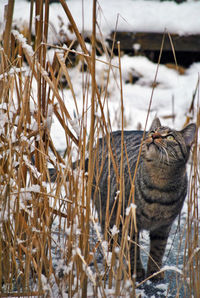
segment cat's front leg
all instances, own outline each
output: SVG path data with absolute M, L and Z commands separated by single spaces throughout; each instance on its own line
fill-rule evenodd
M 147 275 L 148 277 L 157 272 L 161 269 L 162 265 L 162 260 L 164 255 L 167 242 L 171 226 L 166 226 L 168 227 L 163 227 L 156 230 L 150 232 L 150 255 L 148 260 L 147 271 Z M 164 278 L 164 271 L 153 277 L 151 278 L 154 280 L 159 280 Z

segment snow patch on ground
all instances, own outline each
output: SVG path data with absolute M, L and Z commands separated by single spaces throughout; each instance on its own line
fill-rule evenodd
M 166 30 L 171 33 L 176 33 L 180 35 L 195 34 L 200 34 L 200 16 L 199 18 L 200 5 L 199 1 L 190 1 L 179 4 L 171 1 L 158 2 L 158 1 L 108 0 L 99 0 L 97 3 L 97 20 L 102 32 L 105 36 L 116 29 L 116 23 L 117 25 L 117 30 L 122 31 L 155 32 L 163 32 Z M 63 34 L 63 38 L 66 35 L 72 39 L 73 35 L 68 28 L 69 23 L 66 15 L 60 3 L 54 3 L 50 5 L 49 19 L 50 17 L 49 42 L 52 43 L 63 40 L 60 36 L 59 32 Z M 87 0 L 83 1 L 77 0 L 67 0 L 67 4 L 76 23 L 80 32 L 92 32 L 92 0 Z M 23 0 L 18 0 L 15 2 L 14 23 L 18 25 L 20 21 L 23 26 L 28 26 L 29 22 L 30 8 L 30 2 Z M 1 0 L 0 5 L 0 32 L 2 32 L 4 27 L 3 17 L 4 15 L 4 7 L 7 2 L 6 0 Z M 36 17 L 34 21 L 38 18 Z

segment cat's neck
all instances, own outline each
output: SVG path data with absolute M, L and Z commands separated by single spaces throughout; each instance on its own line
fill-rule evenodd
M 181 184 L 183 180 L 184 182 L 184 178 L 186 175 L 186 169 L 185 165 L 183 165 L 178 167 L 174 167 L 158 164 L 152 165 L 152 163 L 146 162 L 144 160 L 142 167 L 143 175 L 145 175 L 148 179 L 152 186 L 161 188 L 165 188 L 169 186 L 177 185 L 180 181 Z

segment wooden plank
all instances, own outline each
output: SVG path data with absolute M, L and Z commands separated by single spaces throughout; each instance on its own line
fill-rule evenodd
M 159 51 L 162 43 L 163 35 L 162 33 L 140 32 L 126 32 L 120 31 L 116 33 L 116 42 L 120 41 L 121 50 L 127 52 L 134 51 L 134 45 L 140 45 L 140 51 Z M 175 50 L 181 52 L 200 52 L 200 35 L 192 35 L 182 36 L 175 34 L 171 34 L 171 36 Z M 163 51 L 171 51 L 172 49 L 170 41 L 168 36 L 166 33 L 164 45 Z M 114 33 L 112 33 L 110 38 L 106 40 L 109 42 L 110 46 L 112 43 Z M 117 43 L 115 43 L 115 47 L 117 50 Z

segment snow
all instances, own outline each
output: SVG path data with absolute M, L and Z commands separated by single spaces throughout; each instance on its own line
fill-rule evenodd
M 141 1 L 134 1 L 126 0 L 122 1 L 104 0 L 98 1 L 98 15 L 99 25 L 104 35 L 114 30 L 117 16 L 120 13 L 118 25 L 118 30 L 129 30 L 158 32 L 162 32 L 165 28 L 170 32 L 182 34 L 196 33 L 200 33 L 200 2 L 193 1 L 177 4 L 173 2 Z M 163 65 L 159 66 L 157 81 L 157 86 L 154 92 L 149 123 L 156 115 L 164 118 L 172 114 L 173 110 L 176 116 L 173 122 L 172 119 L 163 119 L 164 124 L 181 129 L 187 114 L 197 82 L 200 70 L 200 64 L 195 62 L 181 77 L 175 69 L 170 69 Z M 124 111 L 126 124 L 124 129 L 136 129 L 139 125 L 144 129 L 144 125 L 152 92 L 152 87 L 155 77 L 157 64 L 150 61 L 145 57 L 134 57 L 122 56 L 121 61 L 122 69 L 123 89 Z M 113 130 L 120 129 L 120 92 L 119 88 L 120 84 L 118 68 L 113 67 L 112 72 L 114 74 L 110 80 L 108 88 L 109 96 L 109 111 Z M 66 1 L 78 26 L 81 31 L 84 24 L 84 31 L 91 31 L 91 13 L 92 1 L 88 0 L 84 0 L 84 20 L 82 20 L 82 1 L 78 0 Z M 78 114 L 70 122 L 72 128 L 77 136 L 80 134 L 79 117 L 82 113 L 82 101 L 83 95 L 80 87 L 82 83 L 82 74 L 77 67 L 69 70 L 70 75 L 78 105 Z M 63 19 L 63 25 L 67 33 L 68 20 L 60 4 L 55 3 L 50 5 L 50 23 L 53 22 L 50 26 L 49 34 L 50 38 L 49 42 L 53 42 L 52 38 L 56 36 L 55 32 L 59 33 L 59 18 Z M 28 23 L 29 15 L 29 9 L 30 3 L 24 0 L 19 0 L 15 3 L 14 18 L 14 23 L 23 26 L 24 22 Z M 51 130 L 51 134 L 55 143 L 55 147 L 62 151 L 66 149 L 66 140 L 62 129 L 58 129 L 60 123 L 54 116 Z M 108 67 L 105 63 L 98 61 L 96 67 L 97 81 L 105 85 L 106 74 Z M 65 90 L 62 97 L 69 112 L 72 116 L 76 108 L 72 105 L 73 99 L 70 90 Z M 31 55 L 34 55 L 31 49 L 27 44 L 25 38 L 15 30 L 12 30 L 16 37 Z M 3 0 L 0 4 L 0 23 L 3 22 L 3 14 L 4 6 L 7 1 Z M 138 81 L 134 84 L 125 84 L 130 76 L 139 77 Z M 52 60 L 55 50 L 51 49 L 47 55 Z M 111 63 L 118 67 L 118 58 L 114 58 Z M 98 59 L 108 63 L 106 56 L 102 56 Z M 46 125 L 51 126 L 51 118 Z M 63 50 L 57 50 L 61 56 Z M 52 25 L 55 29 L 52 33 Z M 101 115 L 98 110 L 97 115 Z M 113 80 L 115 74 L 116 80 Z
M 12 30 L 12 33 L 15 37 L 22 45 L 23 48 L 26 49 L 27 53 L 28 51 L 29 56 L 31 56 L 31 58 L 34 54 L 33 50 L 31 46 L 27 44 L 27 41 L 25 37 L 16 30 Z
M 167 67 L 163 65 L 159 65 L 157 80 L 157 86 L 154 90 L 149 122 L 148 123 L 148 128 L 155 115 L 161 117 L 161 123 L 178 129 L 182 128 L 190 107 L 192 99 L 197 83 L 200 70 L 200 63 L 194 63 L 190 68 L 186 70 L 184 75 L 180 75 L 176 70 Z M 145 57 L 140 56 L 134 57 L 123 56 L 121 59 L 122 70 L 123 90 L 124 114 L 126 124 L 124 129 L 129 130 L 137 129 L 138 125 L 143 129 L 152 92 L 152 87 L 155 77 L 157 64 L 150 61 Z M 109 96 L 108 100 L 110 117 L 113 131 L 121 128 L 120 115 L 121 111 L 120 106 L 121 102 L 119 84 L 120 86 L 119 73 L 118 69 L 113 68 L 110 77 L 108 89 Z M 82 114 L 83 101 L 83 97 L 81 89 L 82 73 L 77 68 L 68 70 L 71 78 L 76 96 L 78 107 L 78 113 L 77 117 Z M 60 150 L 65 150 L 66 146 L 64 135 L 62 130 L 58 130 L 58 120 L 54 118 L 52 125 L 51 132 L 56 147 Z M 96 67 L 97 73 L 96 77 L 97 81 L 104 85 L 107 77 L 108 66 L 104 63 L 98 62 Z M 73 98 L 70 90 L 64 90 L 63 97 L 69 113 L 72 115 L 75 110 L 73 103 Z M 135 72 L 139 73 L 139 78 L 137 82 L 133 84 L 126 82 L 130 75 Z M 75 131 L 79 135 L 78 120 L 75 118 L 70 122 Z M 118 58 L 113 58 L 112 64 L 118 66 Z M 175 119 L 167 118 L 175 112 Z M 101 60 L 106 61 L 106 57 L 102 55 Z
M 115 224 L 110 230 L 112 237 L 113 237 L 120 232 L 119 231 L 119 230 Z
M 126 208 L 126 215 L 127 217 L 130 213 L 132 209 L 133 212 L 137 207 L 135 204 L 131 203 L 129 207 Z
M 199 1 L 190 1 L 179 4 L 169 1 L 160 2 L 156 1 L 110 0 L 99 0 L 97 3 L 97 11 L 98 23 L 104 36 L 108 34 L 116 29 L 120 31 L 157 32 L 163 32 L 166 30 L 171 33 L 176 33 L 180 35 L 195 34 L 200 34 L 200 5 Z M 77 0 L 68 0 L 67 4 L 80 31 L 91 32 L 92 28 L 92 0 L 87 0 L 83 1 Z M 62 29 L 62 33 L 72 37 L 72 33 L 68 29 L 68 19 L 60 3 L 53 3 L 50 7 L 50 11 L 49 16 L 51 25 L 49 29 L 49 33 L 50 37 L 49 42 L 58 42 L 60 38 L 58 34 Z M 19 20 L 21 22 L 22 26 L 29 23 L 30 3 L 25 0 L 17 0 L 15 4 L 14 19 L 14 24 L 19 24 Z M 0 5 L 0 30 L 2 33 L 4 26 L 3 18 L 4 12 L 4 5 L 8 2 L 5 0 L 1 0 Z M 81 18 L 83 14 L 85 18 Z M 38 19 L 37 15 L 34 19 Z
M 183 275 L 183 274 L 182 270 L 181 270 L 175 266 L 164 266 L 162 269 L 162 271 L 169 270 L 175 271 L 176 272 L 182 275 Z
M 24 154 L 23 159 L 26 165 L 30 170 L 32 174 L 33 174 L 35 178 L 37 178 L 41 177 L 41 173 L 38 171 L 36 167 L 31 164 L 27 156 L 25 156 Z M 36 191 L 36 187 L 34 187 L 34 191 Z M 37 191 L 38 193 L 38 189 L 37 187 Z

